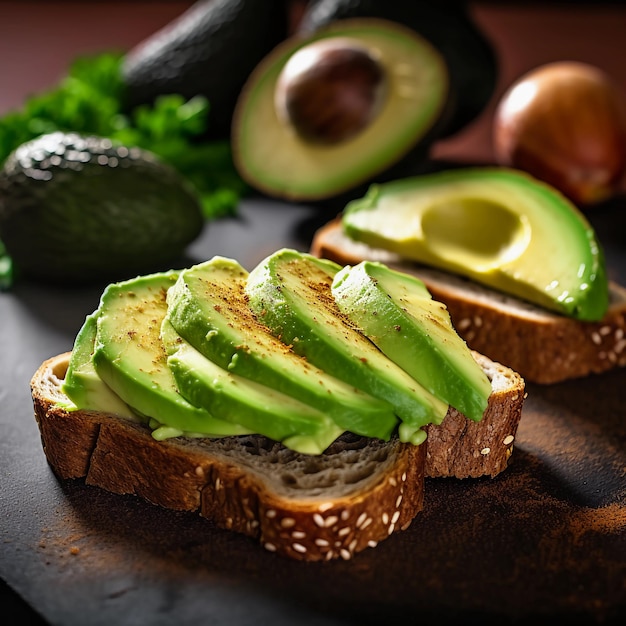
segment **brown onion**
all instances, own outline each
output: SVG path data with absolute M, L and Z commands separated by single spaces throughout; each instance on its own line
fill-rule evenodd
M 561 61 L 541 66 L 531 71 L 510 86 L 499 102 L 493 122 L 493 134 L 495 157 L 500 164 L 521 169 L 554 186 L 579 205 L 593 204 L 608 198 L 616 193 L 626 169 L 626 100 L 610 77 L 598 68 L 581 62 Z

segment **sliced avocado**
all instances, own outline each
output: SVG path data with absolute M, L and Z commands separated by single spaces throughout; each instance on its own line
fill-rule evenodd
M 137 420 L 138 416 L 97 374 L 92 361 L 94 346 L 96 336 L 98 311 L 87 316 L 75 339 L 68 366 L 62 387 L 63 391 L 75 405 L 79 409 L 85 409 L 113 414 L 131 419 Z
M 390 403 L 402 421 L 399 430 L 401 439 L 415 443 L 423 441 L 426 435 L 422 427 L 430 423 L 440 423 L 446 415 L 448 405 L 433 395 L 385 355 L 350 322 L 338 309 L 331 291 L 332 280 L 341 267 L 337 264 L 289 249 L 282 249 L 271 255 L 250 272 L 246 287 L 250 306 L 275 335 L 312 363 L 348 383 Z
M 171 271 L 163 273 L 141 276 L 128 281 L 110 284 L 102 294 L 97 321 L 97 329 L 94 347 L 93 364 L 98 375 L 116 394 L 139 414 L 155 420 L 160 424 L 188 433 L 216 436 L 246 434 L 250 432 L 248 428 L 216 418 L 206 410 L 192 405 L 180 393 L 173 376 L 167 365 L 167 354 L 160 338 L 161 325 L 166 312 L 166 291 L 176 281 L 178 273 Z
M 210 407 L 212 413 L 237 428 L 240 424 L 254 432 L 281 442 L 287 447 L 305 454 L 320 454 L 344 431 L 325 412 L 267 386 L 237 375 L 221 367 L 204 356 L 178 335 L 166 318 L 162 323 L 161 336 L 169 356 L 168 364 L 183 394 L 198 406 Z
M 235 164 L 241 176 L 254 187 L 271 195 L 296 200 L 329 198 L 356 187 L 415 152 L 421 152 L 436 138 L 440 119 L 447 104 L 448 78 L 444 60 L 432 45 L 414 32 L 397 23 L 381 20 L 365 19 L 336 22 L 306 37 L 294 37 L 277 46 L 255 69 L 243 89 L 234 114 L 232 139 Z M 348 136 L 334 133 L 336 125 L 352 127 L 356 116 L 359 128 Z
M 355 266 L 346 266 L 336 274 L 332 284 L 332 292 L 338 307 L 379 349 L 431 392 L 472 420 L 481 421 L 492 389 L 490 380 L 475 360 L 467 345 L 454 329 L 445 305 L 434 300 L 422 281 L 377 262 L 364 261 Z
M 591 225 L 577 208 L 556 190 L 524 173 L 503 168 L 476 167 L 408 178 L 381 185 L 372 185 L 365 197 L 348 203 L 342 217 L 343 228 L 347 235 L 370 246 L 390 250 L 405 258 L 459 274 L 496 289 L 565 315 L 582 320 L 600 320 L 608 308 L 608 283 L 603 251 Z
M 448 71 L 450 92 L 448 96 L 449 104 L 444 126 L 440 132 L 440 137 L 452 135 L 465 127 L 482 113 L 494 92 L 498 81 L 499 69 L 495 47 L 477 24 L 471 13 L 468 2 L 435 2 L 428 0 L 311 0 L 300 21 L 297 32 L 298 36 L 308 36 L 332 23 L 347 19 L 378 18 L 393 21 L 413 30 L 430 42 L 443 57 Z
M 229 372 L 265 385 L 317 408 L 325 413 L 345 430 L 364 436 L 388 439 L 399 422 L 390 404 L 354 387 L 318 368 L 294 352 L 256 319 L 248 305 L 245 289 L 248 273 L 237 261 L 222 257 L 215 258 L 182 271 L 177 282 L 169 291 L 167 297 L 168 310 L 166 318 L 179 335 L 206 357 Z
M 21 145 L 8 157 L 0 174 L 0 236 L 19 275 L 51 282 L 73 284 L 125 279 L 143 272 L 164 270 L 181 255 L 186 246 L 200 234 L 204 224 L 201 205 L 196 193 L 174 169 L 159 160 L 150 152 L 113 143 L 109 139 L 55 131 Z
M 162 94 L 180 94 L 188 99 L 197 95 L 205 96 L 210 104 L 208 138 L 229 139 L 232 114 L 241 88 L 255 66 L 272 48 L 287 36 L 287 12 L 284 0 L 199 0 L 171 22 L 136 45 L 125 56 L 122 70 L 126 91 L 126 103 L 129 109 L 142 104 L 151 104 Z

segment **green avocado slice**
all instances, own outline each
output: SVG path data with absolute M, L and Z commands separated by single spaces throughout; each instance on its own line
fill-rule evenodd
M 434 300 L 422 281 L 377 262 L 364 261 L 355 266 L 346 266 L 336 274 L 332 284 L 332 292 L 339 309 L 384 353 L 434 394 L 474 421 L 480 421 L 487 406 L 492 387 L 487 376 L 475 360 L 465 342 L 454 329 L 445 305 Z
M 174 271 L 143 276 L 107 286 L 102 295 L 97 320 L 97 327 L 93 357 L 94 368 L 99 377 L 125 402 L 141 415 L 156 420 L 159 424 L 178 430 L 182 433 L 209 436 L 219 436 L 247 434 L 251 431 L 240 425 L 217 419 L 205 409 L 192 405 L 180 393 L 172 373 L 167 365 L 167 354 L 160 338 L 161 325 L 166 312 L 166 292 L 179 276 Z
M 267 386 L 237 375 L 221 367 L 204 356 L 178 335 L 166 318 L 162 323 L 161 336 L 169 356 L 168 364 L 182 393 L 197 406 L 210 407 L 212 413 L 236 427 L 240 424 L 254 432 L 281 442 L 287 447 L 304 454 L 320 454 L 338 437 L 344 432 L 327 414 L 309 405 Z
M 415 32 L 395 22 L 370 18 L 354 20 L 341 20 L 306 36 L 293 37 L 280 44 L 261 62 L 250 76 L 239 97 L 233 118 L 232 144 L 235 164 L 241 176 L 254 187 L 276 197 L 298 200 L 316 200 L 333 197 L 371 179 L 375 175 L 386 171 L 413 151 L 430 144 L 437 137 L 438 125 L 446 109 L 449 84 L 446 63 L 434 46 Z M 346 140 L 331 144 L 314 142 L 302 135 L 276 105 L 277 90 L 283 69 L 295 54 L 323 40 L 328 42 L 342 40 L 367 49 L 377 58 L 386 80 L 386 96 L 377 114 L 361 132 Z
M 237 261 L 219 256 L 182 271 L 178 280 L 168 292 L 166 318 L 180 336 L 206 357 L 225 370 L 274 389 L 323 411 L 342 428 L 356 434 L 388 440 L 399 422 L 390 404 L 350 385 L 304 359 L 293 351 L 257 320 L 249 306 L 245 289 L 248 273 Z
M 372 186 L 363 198 L 349 202 L 342 215 L 342 226 L 348 236 L 371 246 L 389 250 L 405 258 L 459 274 L 496 289 L 573 318 L 590 321 L 601 320 L 608 307 L 608 282 L 603 251 L 593 229 L 583 214 L 561 194 L 551 187 L 522 172 L 505 168 L 487 168 L 475 167 L 418 176 Z
M 136 413 L 98 376 L 92 361 L 97 328 L 97 321 L 98 311 L 87 316 L 83 325 L 79 331 L 74 342 L 67 370 L 62 387 L 63 391 L 78 409 L 86 409 L 113 414 L 134 420 L 138 420 Z
M 332 281 L 341 266 L 291 249 L 282 249 L 271 255 L 250 272 L 246 287 L 250 306 L 275 335 L 312 363 L 348 383 L 390 403 L 402 421 L 399 430 L 401 439 L 415 443 L 423 441 L 426 435 L 422 427 L 431 423 L 442 423 L 449 405 L 437 398 L 385 355 L 350 322 L 337 308 L 331 290 Z

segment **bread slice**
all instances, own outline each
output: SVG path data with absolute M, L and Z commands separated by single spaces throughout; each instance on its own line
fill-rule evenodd
M 245 435 L 212 439 L 179 437 L 157 442 L 148 427 L 138 422 L 104 413 L 84 410 L 68 410 L 68 399 L 61 390 L 71 353 L 64 353 L 44 361 L 31 379 L 32 400 L 46 458 L 59 479 L 85 479 L 85 483 L 119 494 L 132 494 L 169 509 L 197 512 L 222 528 L 242 533 L 259 541 L 267 549 L 295 559 L 311 561 L 351 558 L 354 554 L 385 539 L 395 531 L 406 529 L 424 506 L 424 480 L 426 476 L 464 476 L 495 475 L 507 466 L 522 408 L 525 384 L 519 375 L 483 357 L 476 356 L 492 380 L 494 390 L 482 422 L 475 424 L 451 409 L 441 426 L 429 427 L 428 444 L 417 446 L 393 438 L 388 442 L 349 435 L 342 436 L 322 455 L 303 455 L 259 435 Z
M 365 259 L 381 261 L 392 267 L 412 274 L 422 279 L 434 297 L 447 305 L 453 324 L 470 348 L 516 370 L 527 382 L 550 384 L 603 372 L 626 365 L 626 288 L 611 281 L 609 310 L 600 322 L 585 322 L 572 319 L 477 284 L 470 280 L 404 260 L 397 255 L 386 250 L 376 249 L 350 239 L 342 230 L 340 219 L 335 218 L 315 232 L 310 253 L 343 264 L 355 264 Z

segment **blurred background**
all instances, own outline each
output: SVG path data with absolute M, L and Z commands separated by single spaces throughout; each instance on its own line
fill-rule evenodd
M 438 158 L 480 162 L 492 160 L 491 123 L 496 103 L 510 84 L 529 70 L 550 61 L 577 60 L 595 65 L 605 70 L 626 90 L 626 66 L 624 62 L 626 23 L 626 4 L 622 2 L 544 1 L 494 1 L 467 1 L 470 12 L 476 23 L 495 48 L 499 64 L 498 84 L 489 104 L 478 118 L 457 134 L 435 145 L 434 156 Z M 0 1 L 0 115 L 20 105 L 26 96 L 53 86 L 63 75 L 72 59 L 79 55 L 92 54 L 113 49 L 126 51 L 182 13 L 193 3 L 188 0 L 132 1 L 81 0 L 60 2 L 42 1 Z

